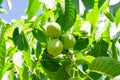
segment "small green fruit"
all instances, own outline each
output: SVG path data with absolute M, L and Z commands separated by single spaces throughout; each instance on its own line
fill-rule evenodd
M 55 56 L 59 55 L 62 51 L 63 49 L 63 45 L 61 41 L 57 39 L 53 39 L 48 43 L 47 48 L 47 50 L 50 55 Z
M 54 38 L 59 37 L 61 33 L 61 28 L 59 24 L 55 22 L 52 22 L 48 24 L 46 28 L 46 32 L 48 33 L 49 37 Z
M 63 47 L 66 48 L 71 48 L 75 45 L 76 41 L 76 40 L 73 35 L 69 34 L 62 34 L 61 36 L 61 40 L 63 44 Z

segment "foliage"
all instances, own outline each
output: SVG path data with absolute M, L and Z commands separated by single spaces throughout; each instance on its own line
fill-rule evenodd
M 28 0 L 28 6 L 26 12 L 27 18 L 13 21 L 12 22 L 8 22 L 0 18 L 0 80 L 101 80 L 104 75 L 105 80 L 115 79 L 119 79 L 120 71 L 119 51 L 120 35 L 120 2 L 113 5 L 110 4 L 110 0 L 49 0 L 51 1 L 45 0 Z M 60 54 L 56 56 L 50 55 L 47 50 L 47 46 L 51 39 L 45 30 L 46 26 L 49 22 L 56 22 L 60 25 L 61 29 L 61 34 L 70 34 L 75 37 L 76 43 L 73 48 L 63 48 Z M 6 12 L 2 6 L 2 0 L 0 0 L 0 11 L 2 15 Z M 7 0 L 8 1 L 9 8 L 11 8 L 11 2 Z M 43 11 L 39 14 L 39 10 Z M 61 39 L 58 36 L 57 39 Z

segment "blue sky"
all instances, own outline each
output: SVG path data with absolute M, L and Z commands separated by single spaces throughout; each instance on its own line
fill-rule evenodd
M 16 20 L 21 18 L 22 15 L 25 15 L 25 10 L 27 7 L 28 0 L 11 0 L 12 5 L 12 9 L 10 10 L 8 10 L 5 0 L 4 1 L 2 5 L 3 7 L 7 12 L 7 14 L 0 14 L 0 18 L 1 18 L 9 22 L 13 19 L 17 19 Z
M 12 3 L 12 9 L 10 10 L 8 10 L 7 6 L 5 1 L 7 0 L 4 0 L 3 4 L 1 5 L 3 6 L 6 11 L 7 9 L 8 14 L 0 14 L 0 18 L 4 19 L 9 22 L 13 19 L 20 19 L 22 15 L 25 15 L 25 10 L 27 7 L 28 0 L 10 0 Z M 114 4 L 118 2 L 120 0 L 110 0 L 110 4 Z M 51 0 L 52 3 L 53 0 Z M 50 5 L 51 3 L 50 2 L 49 0 Z M 47 2 L 49 1 L 46 0 Z M 44 0 L 42 0 L 44 1 L 46 1 Z M 48 6 L 49 6 L 49 5 L 48 4 Z

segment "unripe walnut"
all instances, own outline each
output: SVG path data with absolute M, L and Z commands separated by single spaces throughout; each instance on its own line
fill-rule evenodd
M 66 48 L 70 48 L 74 47 L 74 46 L 76 42 L 76 40 L 73 35 L 69 34 L 62 34 L 60 38 L 63 44 L 63 47 Z
M 47 32 L 49 37 L 54 38 L 59 37 L 61 33 L 61 28 L 59 24 L 55 22 L 51 22 L 50 24 L 49 22 L 46 28 L 46 32 Z
M 57 39 L 53 39 L 48 43 L 47 48 L 47 50 L 50 55 L 55 56 L 59 55 L 62 51 L 63 49 L 63 45 L 61 41 Z

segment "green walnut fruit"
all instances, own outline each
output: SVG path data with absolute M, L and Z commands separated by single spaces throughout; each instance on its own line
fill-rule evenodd
M 59 37 L 61 33 L 61 28 L 59 24 L 55 22 L 51 22 L 50 24 L 49 22 L 46 28 L 46 32 L 47 32 L 49 37 L 54 38 Z
M 47 50 L 50 55 L 55 56 L 59 55 L 62 51 L 63 49 L 63 45 L 61 41 L 57 39 L 53 39 L 48 43 L 47 48 Z
M 74 46 L 76 42 L 76 40 L 73 35 L 69 34 L 62 34 L 61 36 L 61 40 L 63 44 L 63 47 L 66 48 L 70 48 L 74 47 Z

